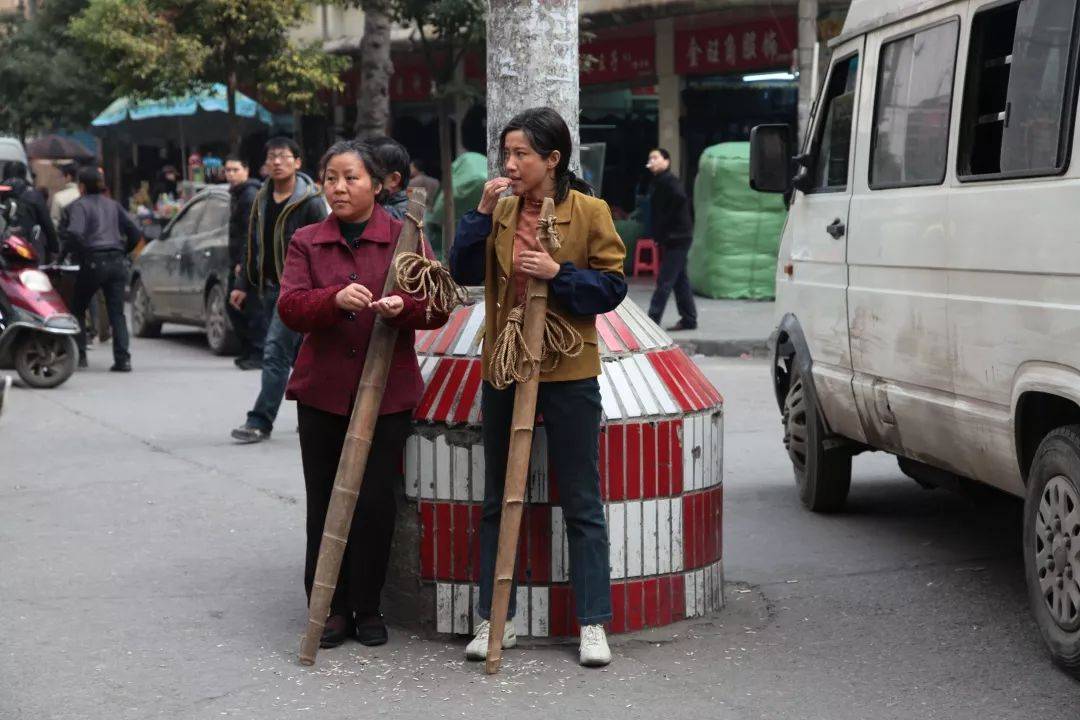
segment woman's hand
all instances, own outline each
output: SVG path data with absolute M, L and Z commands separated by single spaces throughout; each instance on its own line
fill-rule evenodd
M 534 278 L 545 280 L 550 280 L 556 276 L 560 269 L 560 265 L 552 259 L 548 253 L 541 251 L 524 251 L 519 254 L 519 270 Z
M 351 283 L 336 294 L 335 299 L 335 304 L 343 310 L 356 312 L 364 310 L 372 304 L 372 294 L 370 290 L 361 284 L 355 283 Z
M 376 311 L 380 316 L 387 319 L 392 318 L 400 314 L 404 307 L 404 301 L 399 295 L 390 295 L 371 303 L 370 307 Z
M 502 193 L 510 186 L 511 182 L 509 178 L 503 177 L 497 177 L 485 183 L 481 199 L 477 207 L 478 212 L 489 215 L 492 214 Z

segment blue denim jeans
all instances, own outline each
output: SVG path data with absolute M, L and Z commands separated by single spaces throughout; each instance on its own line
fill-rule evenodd
M 247 416 L 247 425 L 270 433 L 284 396 L 289 377 L 302 341 L 302 334 L 289 329 L 283 324 L 277 311 L 277 301 L 280 288 L 274 284 L 265 288 L 258 299 L 262 302 L 265 316 L 270 318 L 263 347 L 261 378 L 261 389 L 254 406 Z
M 583 380 L 540 383 L 536 407 L 543 416 L 549 451 L 549 462 L 556 481 L 568 539 L 571 583 L 575 598 L 576 617 L 581 625 L 601 624 L 612 618 L 608 535 L 600 487 L 598 447 L 602 410 L 597 378 Z M 515 387 L 499 391 L 485 381 L 482 391 L 482 424 L 485 453 L 485 492 L 480 530 L 480 588 L 478 612 L 481 618 L 490 619 L 493 586 Z M 508 618 L 515 615 L 516 587 L 511 591 Z

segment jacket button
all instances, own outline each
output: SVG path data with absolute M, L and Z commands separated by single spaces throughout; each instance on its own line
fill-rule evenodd
M 354 357 L 357 355 L 357 351 L 354 347 L 348 351 L 348 356 L 350 357 Z
M 355 273 L 351 273 L 349 276 L 349 280 L 354 282 L 358 279 L 358 275 Z
M 352 247 L 355 251 L 355 249 L 359 249 L 360 245 L 360 244 L 359 240 L 354 240 L 351 244 Z
M 346 319 L 351 321 L 356 319 L 355 318 L 355 313 L 351 312 L 347 312 L 346 315 Z

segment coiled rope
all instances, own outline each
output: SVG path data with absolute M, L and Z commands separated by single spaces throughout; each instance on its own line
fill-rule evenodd
M 493 386 L 500 390 L 508 387 L 513 383 L 523 383 L 529 381 L 538 369 L 542 372 L 553 372 L 563 357 L 575 357 L 581 354 L 584 344 L 581 334 L 568 322 L 550 310 L 546 312 L 544 329 L 539 358 L 531 353 L 524 338 L 523 329 L 525 305 L 521 304 L 511 310 L 506 324 L 497 338 L 492 357 L 491 378 Z
M 447 268 L 438 261 L 413 252 L 405 252 L 398 255 L 394 263 L 395 281 L 398 288 L 405 292 L 427 301 L 426 317 L 429 321 L 433 312 L 448 316 L 456 306 L 467 304 L 469 298 L 467 290 L 454 281 Z M 406 217 L 418 227 L 420 247 L 424 247 L 423 221 L 406 212 Z

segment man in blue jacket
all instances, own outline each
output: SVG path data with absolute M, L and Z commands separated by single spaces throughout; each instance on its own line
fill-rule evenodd
M 276 137 L 266 144 L 266 162 L 271 174 L 257 195 L 249 228 L 244 270 L 230 296 L 230 302 L 236 309 L 253 300 L 261 303 L 269 322 L 263 348 L 261 390 L 245 423 L 232 431 L 232 437 L 242 443 L 258 443 L 270 436 L 300 344 L 302 336 L 286 327 L 279 317 L 276 306 L 280 288 L 280 281 L 289 242 L 298 228 L 323 221 L 329 210 L 322 194 L 310 177 L 301 172 L 301 148 L 290 138 Z M 248 299 L 252 292 L 256 297 Z

